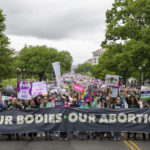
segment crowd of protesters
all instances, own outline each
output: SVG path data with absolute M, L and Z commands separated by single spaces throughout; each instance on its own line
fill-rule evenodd
M 20 100 L 15 97 L 13 97 L 8 101 L 2 101 L 0 98 L 0 109 L 11 109 L 22 110 L 22 109 L 26 110 L 43 108 L 60 107 L 70 107 L 76 109 L 99 109 L 103 108 L 108 109 L 113 109 L 132 108 L 130 109 L 137 108 L 145 108 L 150 106 L 148 101 L 141 101 L 140 98 L 140 90 L 139 90 L 135 88 L 120 88 L 120 92 L 118 94 L 116 98 L 112 98 L 111 95 L 111 87 L 107 87 L 99 89 L 97 95 L 95 96 L 91 96 L 90 99 L 85 100 L 80 92 L 78 92 L 72 89 L 66 89 L 66 90 L 65 94 L 51 93 L 50 93 L 46 95 L 39 95 L 31 100 L 25 100 L 27 101 Z M 120 140 L 121 138 L 121 133 L 117 132 L 108 132 L 104 133 L 92 132 L 77 132 L 69 133 L 65 132 L 55 133 L 51 132 L 48 132 L 44 133 L 39 133 L 19 134 L 13 135 L 9 134 L 8 136 L 9 140 L 10 140 L 15 137 L 19 140 L 20 139 L 24 139 L 28 137 L 32 140 L 34 140 L 40 136 L 44 136 L 46 140 L 53 140 L 55 135 L 59 136 L 59 140 L 68 140 L 68 135 L 72 135 L 72 137 L 76 137 L 79 136 L 81 140 L 91 139 L 98 139 L 102 140 L 105 138 L 116 140 Z M 137 134 L 142 136 L 143 141 L 144 140 L 149 139 L 150 141 L 150 134 L 146 133 L 127 133 L 127 138 L 128 140 L 132 138 L 135 140 L 137 139 Z

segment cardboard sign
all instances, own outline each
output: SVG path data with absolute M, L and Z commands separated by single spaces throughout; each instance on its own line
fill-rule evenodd
M 32 90 L 32 83 L 27 81 L 19 81 L 18 88 L 18 94 L 17 95 L 18 99 L 27 100 L 31 100 L 32 98 L 31 92 Z
M 119 88 L 113 87 L 111 89 L 111 97 L 113 98 L 117 98 L 119 94 Z
M 55 74 L 58 88 L 62 87 L 61 86 L 61 75 L 60 66 L 60 62 L 56 62 L 52 63 L 52 64 Z
M 73 89 L 79 91 L 80 92 L 84 92 L 85 87 L 79 84 L 74 84 Z
M 42 95 L 48 94 L 47 93 L 47 86 L 45 81 L 41 82 L 34 82 L 32 85 L 32 97 L 36 97 L 35 96 L 43 94 Z
M 140 99 L 143 100 L 150 100 L 150 91 L 141 91 L 140 94 Z
M 2 100 L 5 101 L 6 100 L 10 100 L 12 98 L 9 96 L 2 96 Z
M 115 75 L 106 75 L 105 81 L 105 85 L 117 87 L 120 86 L 118 84 L 119 80 L 119 76 Z

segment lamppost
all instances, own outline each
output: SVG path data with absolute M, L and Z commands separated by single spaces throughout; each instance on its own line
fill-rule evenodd
M 143 64 L 143 70 L 142 81 L 143 81 L 142 84 L 144 87 L 145 79 L 145 66 L 147 65 Z
M 20 81 L 21 77 L 21 69 L 19 68 L 17 68 L 17 91 L 18 89 L 18 82 Z
M 140 84 L 141 86 L 141 82 L 142 80 L 142 84 L 144 87 L 145 79 L 145 66 L 147 65 L 144 64 L 138 68 L 140 69 L 138 70 L 142 70 L 140 72 Z
M 142 67 L 141 66 L 139 67 L 140 73 L 140 77 L 139 75 L 140 79 L 139 77 L 140 81 L 139 79 L 140 83 L 140 87 L 141 85 L 141 73 Z
M 24 67 L 23 69 L 23 79 L 25 82 L 25 71 L 26 71 Z

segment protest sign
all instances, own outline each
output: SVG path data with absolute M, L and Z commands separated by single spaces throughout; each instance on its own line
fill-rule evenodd
M 146 86 L 142 86 L 141 89 L 141 91 L 150 91 L 150 87 Z
M 141 87 L 140 98 L 142 100 L 150 100 L 150 87 L 144 86 Z
M 106 75 L 105 81 L 105 85 L 111 86 L 118 87 L 119 77 L 120 76 L 114 75 Z
M 113 98 L 117 98 L 119 94 L 119 88 L 115 87 L 111 87 L 111 97 Z
M 17 95 L 18 99 L 27 100 L 31 100 L 32 98 L 31 92 L 32 90 L 32 83 L 27 81 L 19 81 L 18 88 L 18 94 Z
M 45 81 L 41 82 L 34 82 L 32 85 L 32 97 L 36 97 L 35 96 L 43 94 L 42 95 L 48 94 L 47 93 L 47 86 Z
M 52 64 L 55 74 L 58 88 L 62 87 L 61 86 L 61 77 L 60 66 L 60 62 L 56 62 L 52 63 Z
M 10 96 L 3 96 L 2 94 L 2 99 L 3 101 L 8 100 L 12 99 L 11 98 Z
M 3 134 L 27 133 L 48 132 L 73 132 L 77 131 L 84 132 L 139 132 L 143 133 L 148 132 L 149 134 L 150 128 L 150 109 L 148 108 L 141 109 L 137 108 L 133 109 L 116 109 L 118 110 L 112 109 L 76 109 L 70 108 L 61 107 L 57 108 L 52 108 L 46 109 L 48 108 L 27 111 L 29 110 L 1 110 L 0 115 L 0 133 Z
M 73 89 L 79 91 L 80 92 L 84 92 L 85 87 L 79 84 L 74 84 Z
M 150 100 L 150 91 L 141 91 L 140 94 L 140 99 L 143 100 Z

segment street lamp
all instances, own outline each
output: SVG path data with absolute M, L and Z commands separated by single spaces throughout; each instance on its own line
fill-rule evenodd
M 26 71 L 24 67 L 23 69 L 23 79 L 25 82 L 25 71 Z
M 144 64 L 138 68 L 140 69 L 138 70 L 142 70 L 140 72 L 140 84 L 141 86 L 141 82 L 142 80 L 142 84 L 144 87 L 145 79 L 145 71 L 144 73 L 145 69 L 145 66 L 147 65 Z
M 142 84 L 144 87 L 145 79 L 145 66 L 147 65 L 143 64 L 143 71 L 142 82 L 143 80 Z
M 139 79 L 140 83 L 140 87 L 141 85 L 141 73 L 142 67 L 141 66 L 139 67 L 140 73 L 140 81 Z
M 17 91 L 18 89 L 18 84 L 21 78 L 21 69 L 19 68 L 17 68 Z

